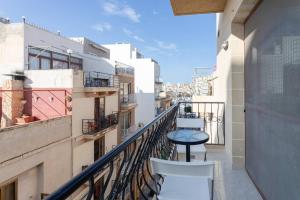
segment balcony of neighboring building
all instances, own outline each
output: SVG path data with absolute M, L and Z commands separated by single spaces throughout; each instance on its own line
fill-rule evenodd
M 132 109 L 136 107 L 137 105 L 136 97 L 135 94 L 125 94 L 120 96 L 120 107 L 121 111 L 131 110 Z
M 107 95 L 111 95 L 116 94 L 116 93 L 119 89 L 118 90 L 119 84 L 119 79 L 117 75 L 111 74 L 94 71 L 85 71 L 84 74 L 84 91 L 87 93 L 98 93 Z
M 46 48 L 42 48 L 30 46 L 28 49 L 28 73 L 36 76 L 40 74 L 46 75 L 42 72 L 47 70 L 47 73 L 51 73 L 56 76 L 51 78 L 57 79 L 64 78 L 68 81 L 72 82 L 71 86 L 75 86 L 78 92 L 85 92 L 89 95 L 96 93 L 103 95 L 110 95 L 115 94 L 118 90 L 118 84 L 119 86 L 118 78 L 114 73 L 113 65 L 107 60 L 98 56 L 89 55 L 74 52 L 70 49 L 67 50 L 67 52 L 50 46 Z M 55 71 L 59 71 L 63 74 L 55 74 Z M 48 82 L 48 84 L 57 84 L 55 81 L 53 82 Z M 103 71 L 97 71 L 98 68 L 103 68 Z M 68 75 L 68 73 L 73 73 L 72 75 Z M 41 77 L 49 79 L 49 78 L 41 76 Z M 37 79 L 37 76 L 32 78 Z M 83 67 L 83 62 L 85 64 Z M 73 78 L 74 80 L 69 79 Z
M 122 138 L 121 136 L 122 143 L 123 142 L 127 140 L 135 134 L 139 129 L 139 128 L 133 125 L 127 128 L 123 129 L 121 129 Z
M 122 64 L 118 62 L 116 62 L 116 74 L 119 76 L 123 76 L 131 78 L 134 78 L 135 72 L 135 71 L 134 67 L 128 65 Z
M 119 114 L 118 113 L 114 113 L 104 117 L 101 119 L 82 119 L 82 133 L 85 137 L 89 138 L 93 138 L 98 135 L 101 134 L 103 134 L 111 130 L 116 128 L 118 124 L 118 118 Z

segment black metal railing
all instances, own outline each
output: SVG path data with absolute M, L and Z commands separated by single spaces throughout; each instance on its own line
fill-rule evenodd
M 110 127 L 118 124 L 118 113 L 113 113 L 115 114 L 108 115 L 104 117 L 105 118 L 99 120 L 91 119 L 83 119 L 82 122 L 82 133 L 84 134 L 91 135 L 108 128 Z
M 138 131 L 130 138 L 106 154 L 79 174 L 73 178 L 67 183 L 49 196 L 47 199 L 52 200 L 64 199 L 68 198 L 73 199 L 79 196 L 82 199 L 128 199 L 148 199 L 149 195 L 156 193 L 157 190 L 154 185 L 155 180 L 150 171 L 149 161 L 151 156 L 167 159 L 171 156 L 174 157 L 176 152 L 171 144 L 167 141 L 166 134 L 175 128 L 176 116 L 179 105 L 175 105 L 157 117 L 150 123 Z M 100 177 L 104 178 L 103 184 L 100 186 L 94 182 Z
M 208 134 L 210 139 L 209 140 L 206 144 L 223 145 L 225 145 L 225 103 L 223 102 L 181 102 L 178 111 L 178 118 L 193 119 L 197 118 L 198 119 L 202 119 L 203 121 L 203 125 L 201 129 Z
M 136 103 L 136 99 L 135 94 L 125 94 L 127 95 L 122 95 L 120 96 L 120 100 L 122 104 L 127 104 Z
M 119 83 L 118 79 L 115 75 L 111 74 L 104 73 L 100 72 L 90 71 L 85 71 L 84 74 L 84 86 L 87 87 L 118 87 Z
M 176 156 L 176 149 L 174 145 L 168 142 L 166 137 L 167 133 L 175 129 L 177 117 L 190 118 L 204 118 L 206 122 L 205 131 L 214 118 L 218 125 L 222 121 L 223 131 L 224 129 L 224 103 L 199 102 L 195 103 L 181 102 L 173 106 L 159 115 L 151 122 L 144 127 L 140 129 L 128 139 L 103 156 L 48 197 L 47 200 L 73 199 L 77 198 L 84 199 L 98 199 L 102 200 L 107 199 L 111 200 L 138 199 L 150 199 L 153 195 L 158 193 L 160 186 L 157 182 L 157 177 L 152 176 L 150 170 L 150 157 L 155 157 L 163 159 L 174 159 Z M 96 184 L 100 177 L 103 181 L 101 185 Z
M 116 73 L 117 75 L 124 74 L 132 75 L 133 76 L 135 71 L 133 67 L 127 66 L 126 67 L 122 66 L 118 66 L 117 68 L 116 66 Z

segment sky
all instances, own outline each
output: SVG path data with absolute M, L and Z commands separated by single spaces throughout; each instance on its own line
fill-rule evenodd
M 145 57 L 150 57 L 158 61 L 161 67 L 161 76 L 164 82 L 179 83 L 191 82 L 194 67 L 211 67 L 215 66 L 216 60 L 216 16 L 212 14 L 184 16 L 174 16 L 172 10 L 169 0 L 130 0 L 126 1 L 118 0 L 47 0 L 0 0 L 0 16 L 9 18 L 13 22 L 20 22 L 22 16 L 25 16 L 27 21 L 46 28 L 51 31 L 55 32 L 60 29 L 61 34 L 68 37 L 75 37 L 84 36 L 100 44 L 106 44 L 119 42 L 130 43 L 137 47 Z

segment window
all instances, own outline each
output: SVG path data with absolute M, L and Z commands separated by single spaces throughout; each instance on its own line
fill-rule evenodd
M 67 63 L 68 59 L 68 56 L 66 55 L 55 53 L 53 53 L 53 58 L 59 60 L 66 61 Z
M 121 124 L 119 125 L 121 125 L 121 129 L 126 129 L 130 128 L 131 124 L 131 112 L 127 112 L 125 113 L 121 113 L 120 120 Z
M 0 200 L 15 200 L 17 199 L 16 188 L 16 183 L 14 182 L 11 183 L 0 187 Z
M 68 69 L 68 63 L 66 62 L 55 60 L 53 62 L 53 69 Z
M 50 63 L 51 65 L 50 59 L 42 58 L 41 59 L 41 69 L 46 69 L 44 70 L 50 69 Z
M 105 136 L 102 137 L 94 141 L 94 161 L 98 160 L 101 157 L 105 154 Z
M 71 63 L 70 68 L 70 69 L 79 70 L 81 69 L 81 66 L 79 64 L 75 64 Z
M 51 69 L 76 69 L 74 70 L 82 69 L 82 59 L 63 54 L 50 51 L 42 49 L 36 48 L 31 47 L 30 49 L 29 47 L 29 69 L 32 70 L 36 70 L 40 69 L 44 70 Z
M 39 58 L 33 56 L 29 56 L 29 69 L 34 70 L 38 70 L 39 68 Z

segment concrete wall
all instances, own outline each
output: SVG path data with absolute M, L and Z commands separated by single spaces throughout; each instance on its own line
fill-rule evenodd
M 217 63 L 216 76 L 218 77 L 215 81 L 214 94 L 218 100 L 225 101 L 226 122 L 225 126 L 226 130 L 226 149 L 230 156 L 231 154 L 233 168 L 243 168 L 245 160 L 245 129 L 244 106 L 244 22 L 258 1 L 253 1 L 249 2 L 244 0 L 228 0 L 224 12 L 217 17 Z M 229 45 L 227 50 L 221 46 L 227 41 Z
M 116 93 L 116 95 L 108 96 L 105 97 L 105 115 L 109 115 L 113 113 L 115 113 L 119 111 L 119 107 L 118 96 Z
M 193 101 L 225 102 L 225 130 L 226 150 L 232 160 L 232 164 L 233 168 L 244 168 L 245 162 L 245 128 L 244 105 L 244 22 L 258 1 L 232 0 L 228 0 L 224 12 L 217 15 L 217 66 L 214 75 L 217 77 L 214 81 L 213 96 L 209 96 L 193 97 Z M 222 45 L 228 43 L 228 49 L 224 49 Z
M 118 133 L 117 129 L 114 129 L 105 134 L 105 151 L 106 153 L 110 151 L 117 146 L 118 142 Z
M 134 49 L 134 47 L 130 44 L 119 44 L 115 43 L 117 44 L 113 44 L 103 45 L 103 46 L 109 49 L 110 49 L 110 59 L 115 60 L 121 62 L 128 61 L 126 60 L 132 59 L 132 53 Z
M 72 105 L 74 108 L 72 111 L 72 132 L 73 138 L 82 134 L 82 119 L 94 119 L 94 98 L 92 97 L 89 98 L 85 97 L 77 97 L 75 96 L 76 94 L 73 95 Z
M 0 129 L 0 163 L 14 158 L 22 155 L 29 152 L 47 145 L 69 137 L 71 136 L 71 117 L 63 117 L 45 121 L 39 121 L 31 123 L 24 125 L 15 126 L 7 128 Z
M 69 89 L 73 88 L 73 73 L 75 73 L 73 69 L 52 69 L 50 70 L 27 70 L 24 72 L 26 77 L 24 85 L 25 85 L 25 88 L 69 88 Z
M 133 59 L 131 65 L 135 67 L 135 90 L 137 103 L 138 105 L 135 110 L 135 124 L 138 125 L 139 123 L 143 123 L 145 125 L 150 122 L 152 121 L 155 116 L 155 81 L 155 63 L 150 60 L 152 59 L 135 59 L 134 61 Z
M 93 140 L 81 144 L 77 146 L 74 146 L 73 150 L 74 154 L 73 159 L 73 174 L 74 176 L 78 174 L 82 171 L 82 166 L 84 166 L 91 165 L 94 161 L 94 142 Z
M 7 25 L 0 23 L 0 75 L 14 72 L 15 70 L 23 71 L 24 67 L 24 24 L 13 24 Z M 0 77 L 2 79 L 6 77 Z
M 73 37 L 69 39 L 71 39 L 80 43 L 83 45 L 83 53 L 86 54 L 96 55 L 96 56 L 105 58 L 109 59 L 110 57 L 110 53 L 109 49 L 106 48 L 101 45 L 97 44 L 97 43 L 90 40 L 84 37 Z
M 51 193 L 64 183 L 70 179 L 72 174 L 71 169 L 71 142 L 70 138 L 71 132 L 71 117 L 64 117 L 41 122 L 36 122 L 29 124 L 2 129 L 0 131 L 0 157 L 1 161 L 0 170 L 0 185 L 13 181 L 17 181 L 17 189 L 18 199 L 40 199 L 41 193 Z

